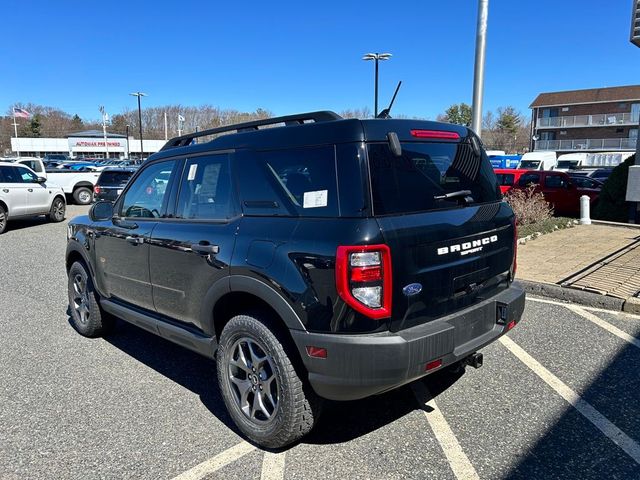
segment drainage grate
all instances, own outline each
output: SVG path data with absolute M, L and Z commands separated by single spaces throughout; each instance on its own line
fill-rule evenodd
M 640 241 L 634 243 L 615 253 L 615 254 L 560 282 L 563 287 L 569 287 L 625 299 L 640 294 Z

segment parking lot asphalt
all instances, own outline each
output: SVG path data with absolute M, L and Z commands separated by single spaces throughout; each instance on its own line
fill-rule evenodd
M 485 366 L 456 375 L 444 371 L 390 393 L 360 401 L 328 404 L 315 430 L 302 442 L 282 452 L 264 452 L 241 438 L 225 411 L 215 380 L 215 363 L 122 322 L 109 338 L 90 340 L 77 335 L 68 322 L 64 258 L 66 222 L 52 225 L 41 219 L 14 223 L 0 239 L 0 479 L 182 478 L 267 479 L 337 478 L 536 479 L 640 479 L 640 317 L 529 298 L 523 320 L 508 336 L 484 349 Z M 88 208 L 71 206 L 69 216 L 85 212 Z

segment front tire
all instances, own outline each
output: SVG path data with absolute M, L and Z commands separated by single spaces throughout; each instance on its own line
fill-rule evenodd
M 226 407 L 237 426 L 249 439 L 261 446 L 269 448 L 280 448 L 295 442 L 311 431 L 319 415 L 321 401 L 311 389 L 298 375 L 282 343 L 265 322 L 253 316 L 240 315 L 231 319 L 224 328 L 220 340 L 217 356 L 217 372 L 219 385 Z
M 48 217 L 49 221 L 57 223 L 63 221 L 65 217 L 66 205 L 64 201 L 61 198 L 57 197 L 53 200 Z
M 93 194 L 90 188 L 84 187 L 79 187 L 73 191 L 73 197 L 75 202 L 80 205 L 90 205 L 93 199 Z
M 8 214 L 6 209 L 1 205 L 0 206 L 0 234 L 4 233 L 6 231 L 8 219 Z
M 80 262 L 74 262 L 69 271 L 68 278 L 68 295 L 72 326 L 82 335 L 86 337 L 93 338 L 102 336 L 109 332 L 113 327 L 113 318 L 101 311 L 98 301 L 98 296 L 95 290 L 90 276 L 84 264 Z

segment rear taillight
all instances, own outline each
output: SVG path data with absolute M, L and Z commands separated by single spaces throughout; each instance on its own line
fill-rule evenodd
M 94 192 L 95 194 L 99 194 L 101 190 L 99 185 L 95 185 L 94 188 Z
M 336 285 L 338 293 L 343 300 L 356 311 L 373 319 L 388 318 L 391 314 L 392 292 L 391 263 L 390 248 L 386 245 L 370 245 L 366 246 L 339 246 L 336 255 Z
M 515 278 L 517 267 L 517 247 L 518 243 L 517 224 L 515 216 L 514 215 L 513 222 L 513 255 L 511 271 L 511 280 L 513 281 Z

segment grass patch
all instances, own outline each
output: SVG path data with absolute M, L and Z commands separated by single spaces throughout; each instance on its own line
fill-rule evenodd
M 518 238 L 523 238 L 538 232 L 543 234 L 550 233 L 556 230 L 574 227 L 574 219 L 565 217 L 552 217 L 538 222 L 526 225 L 518 226 Z

